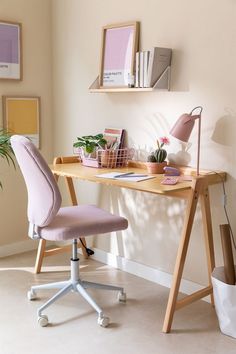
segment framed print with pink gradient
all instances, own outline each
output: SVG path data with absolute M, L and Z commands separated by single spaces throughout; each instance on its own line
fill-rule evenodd
M 139 22 L 126 22 L 128 23 L 117 24 L 104 26 L 102 30 L 102 38 L 101 57 L 99 81 L 100 87 L 128 87 L 129 76 L 134 74 L 135 55 L 138 50 L 139 32 Z
M 0 20 L 0 80 L 22 80 L 22 57 L 21 36 L 21 24 L 19 23 L 3 21 Z

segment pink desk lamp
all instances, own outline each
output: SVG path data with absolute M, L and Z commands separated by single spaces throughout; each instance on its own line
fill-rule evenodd
M 195 122 L 198 118 L 198 140 L 197 161 L 197 176 L 199 175 L 199 171 L 200 151 L 200 144 L 201 124 L 201 114 L 203 109 L 201 106 L 197 106 L 188 114 L 186 113 L 180 116 L 176 123 L 175 124 L 172 128 L 170 132 L 170 134 L 179 140 L 184 142 L 188 142 L 190 136 Z M 199 114 L 193 116 L 193 112 L 198 109 L 200 110 Z

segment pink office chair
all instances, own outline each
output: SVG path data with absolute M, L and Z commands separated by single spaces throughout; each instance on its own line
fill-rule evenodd
M 15 135 L 11 137 L 11 144 L 25 181 L 28 193 L 28 206 L 29 236 L 33 239 L 41 239 L 56 241 L 73 240 L 72 247 L 71 270 L 71 276 L 69 280 L 47 284 L 32 286 L 28 294 L 28 300 L 36 299 L 36 291 L 43 289 L 61 289 L 54 296 L 38 309 L 38 322 L 43 327 L 48 325 L 48 317 L 42 313 L 45 309 L 57 300 L 71 291 L 80 293 L 87 301 L 98 313 L 98 324 L 105 328 L 109 323 L 109 318 L 104 315 L 102 310 L 92 298 L 86 290 L 88 288 L 95 288 L 107 290 L 115 290 L 119 292 L 119 301 L 126 302 L 126 295 L 123 288 L 119 287 L 89 282 L 81 280 L 79 274 L 79 259 L 77 255 L 77 238 L 126 229 L 128 227 L 128 223 L 126 219 L 109 213 L 93 205 L 85 205 L 66 207 L 61 208 L 61 196 L 56 182 L 52 173 L 47 164 L 31 141 L 21 136 Z

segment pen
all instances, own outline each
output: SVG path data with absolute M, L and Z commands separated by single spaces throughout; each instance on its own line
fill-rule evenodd
M 114 178 L 137 178 L 142 177 L 146 177 L 149 175 L 144 175 L 138 174 L 140 175 L 131 174 L 127 174 L 125 175 L 121 175 L 117 177 L 117 176 Z
M 117 178 L 129 176 L 133 174 L 135 172 L 127 172 L 129 173 L 125 173 L 119 174 L 114 176 L 114 178 Z

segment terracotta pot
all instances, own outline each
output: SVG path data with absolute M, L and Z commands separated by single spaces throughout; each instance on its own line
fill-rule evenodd
M 164 172 L 163 168 L 166 166 L 167 166 L 167 161 L 165 161 L 161 163 L 153 162 L 147 162 L 146 164 L 148 173 L 155 174 L 163 174 Z

